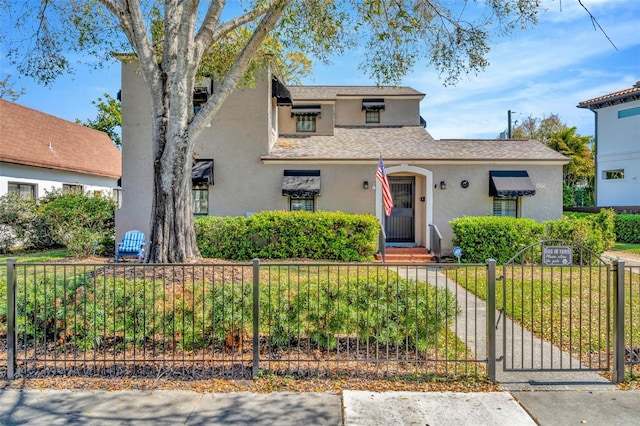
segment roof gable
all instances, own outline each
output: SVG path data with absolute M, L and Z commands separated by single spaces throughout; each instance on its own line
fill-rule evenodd
M 106 133 L 67 121 L 15 103 L 0 99 L 0 161 L 10 163 L 68 171 L 114 178 L 121 178 L 121 153 Z

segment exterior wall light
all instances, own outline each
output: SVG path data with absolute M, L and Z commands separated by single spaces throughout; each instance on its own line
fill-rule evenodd
M 369 182 L 365 180 L 363 183 L 363 188 L 364 190 L 368 190 L 369 188 Z
M 445 190 L 446 188 L 446 182 L 444 181 L 440 181 L 440 188 L 441 190 Z

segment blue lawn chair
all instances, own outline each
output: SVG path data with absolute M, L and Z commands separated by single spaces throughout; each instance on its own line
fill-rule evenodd
M 115 259 L 116 263 L 121 259 L 128 257 L 137 258 L 139 262 L 144 260 L 144 247 L 146 243 L 144 232 L 137 230 L 126 231 L 121 243 L 117 243 Z

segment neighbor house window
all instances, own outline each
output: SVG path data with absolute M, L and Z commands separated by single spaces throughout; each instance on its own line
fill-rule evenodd
M 609 170 L 603 171 L 603 178 L 606 180 L 615 180 L 624 179 L 624 169 L 619 169 L 615 170 Z
M 493 216 L 510 217 L 518 217 L 517 213 L 518 197 L 493 197 Z
M 14 194 L 18 194 L 25 198 L 36 197 L 36 185 L 32 184 L 10 182 L 8 185 L 8 192 Z
M 122 190 L 119 188 L 113 188 L 112 191 L 112 198 L 117 204 L 120 208 L 122 205 Z
M 295 211 L 299 210 L 312 212 L 315 211 L 315 198 L 295 198 L 291 197 L 290 200 L 290 210 Z
M 208 215 L 208 185 L 194 185 L 192 189 L 193 211 L 195 215 Z
M 62 189 L 64 194 L 73 193 L 83 194 L 83 186 L 78 184 L 63 184 L 63 188 Z
M 366 123 L 380 123 L 380 111 L 378 110 L 367 110 L 366 113 Z
M 296 128 L 296 132 L 316 132 L 316 116 L 308 115 L 297 115 Z

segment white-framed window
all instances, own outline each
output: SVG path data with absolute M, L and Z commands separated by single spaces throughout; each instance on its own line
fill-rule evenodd
M 120 208 L 122 205 L 122 192 L 121 188 L 113 188 L 112 191 L 112 198 L 117 204 Z
M 192 189 L 193 211 L 194 215 L 208 215 L 208 185 L 194 185 Z
M 616 169 L 614 170 L 606 170 L 602 172 L 602 176 L 604 180 L 617 180 L 624 179 L 625 171 L 624 169 Z
M 25 198 L 36 197 L 36 184 L 31 184 L 16 182 L 8 182 L 8 192 L 11 194 L 18 194 Z
M 314 212 L 315 210 L 315 198 L 302 198 L 290 197 L 290 210 L 293 211 L 298 211 L 298 210 Z
M 493 197 L 493 216 L 510 217 L 518 217 L 518 197 Z
M 374 109 L 376 110 L 367 110 L 365 111 L 366 119 L 366 123 L 380 123 L 380 110 Z
M 298 115 L 296 123 L 296 132 L 316 132 L 316 115 Z
M 73 193 L 82 194 L 83 192 L 83 186 L 79 184 L 63 184 L 63 186 L 62 190 L 64 194 Z

